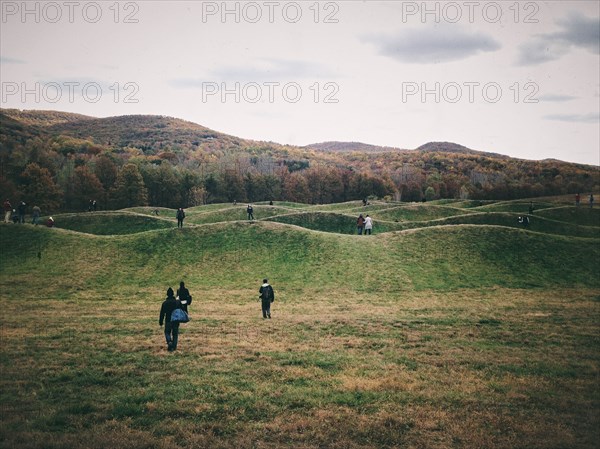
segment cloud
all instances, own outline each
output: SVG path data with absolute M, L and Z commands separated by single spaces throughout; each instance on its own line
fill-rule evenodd
M 170 85 L 177 88 L 202 88 L 208 82 L 238 82 L 242 83 L 255 82 L 275 82 L 296 81 L 307 78 L 314 80 L 326 78 L 338 78 L 337 74 L 327 67 L 318 63 L 296 60 L 270 59 L 258 59 L 247 65 L 231 65 L 219 67 L 208 72 L 201 78 L 178 78 L 169 80 Z
M 539 101 L 546 102 L 565 102 L 574 100 L 579 98 L 575 96 L 565 95 L 547 94 L 549 95 L 543 95 L 539 97 L 538 98 Z
M 600 123 L 600 114 L 596 113 L 590 113 L 586 114 L 552 114 L 543 116 L 544 119 L 549 120 L 568 122 L 577 123 L 583 123 L 596 124 Z
M 579 48 L 584 49 L 596 54 L 600 54 L 600 18 L 589 18 L 579 13 L 572 13 L 566 18 L 556 22 L 561 29 L 553 33 L 539 34 L 534 36 L 532 40 L 521 45 L 519 49 L 518 65 L 535 65 L 550 61 L 556 60 L 565 55 L 574 48 Z
M 456 26 L 437 25 L 439 26 L 400 31 L 394 35 L 374 34 L 361 38 L 365 42 L 372 43 L 378 47 L 381 54 L 406 63 L 429 64 L 461 60 L 483 52 L 492 52 L 500 49 L 501 45 L 491 37 L 481 32 L 468 32 Z
M 0 57 L 0 63 L 3 64 L 26 64 L 26 61 L 21 60 L 19 59 L 1 56 Z

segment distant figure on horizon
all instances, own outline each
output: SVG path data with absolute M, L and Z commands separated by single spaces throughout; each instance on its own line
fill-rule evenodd
M 179 322 L 171 322 L 171 315 L 174 310 L 181 307 L 179 301 L 177 301 L 174 295 L 173 289 L 170 286 L 167 291 L 167 297 L 162 304 L 159 319 L 159 325 L 163 327 L 163 321 L 165 326 L 164 331 L 168 351 L 170 352 L 177 349 L 179 326 Z
M 578 208 L 580 204 L 580 195 L 578 192 L 575 196 L 575 203 Z
M 178 228 L 183 228 L 183 221 L 185 217 L 185 213 L 182 207 L 177 210 L 176 216 L 178 223 Z
M 371 235 L 372 231 L 373 224 L 372 219 L 369 215 L 366 215 L 365 220 L 365 235 Z
M 267 318 L 271 320 L 271 313 L 270 309 L 271 303 L 273 303 L 275 299 L 274 296 L 274 291 L 271 285 L 269 285 L 267 277 L 265 278 L 259 290 L 259 298 L 261 299 L 261 303 L 263 319 Z
M 187 314 L 188 310 L 188 306 L 191 305 L 192 301 L 192 297 L 185 285 L 183 281 L 181 281 L 180 284 L 179 288 L 177 290 L 177 298 L 180 302 L 181 303 L 181 307 Z
M 594 197 L 593 194 L 590 194 L 589 199 L 589 205 L 591 209 L 593 206 L 594 201 Z
M 273 206 L 273 202 L 274 201 L 270 200 L 269 205 L 272 206 Z
M 9 200 L 7 198 L 3 204 L 4 211 L 5 213 L 5 217 L 4 219 L 5 223 L 9 223 L 12 213 L 12 206 Z
M 253 209 L 252 205 L 248 204 L 247 209 L 248 220 L 254 220 Z
M 365 223 L 365 220 L 362 214 L 360 214 L 357 220 L 357 231 L 358 235 L 362 235 Z

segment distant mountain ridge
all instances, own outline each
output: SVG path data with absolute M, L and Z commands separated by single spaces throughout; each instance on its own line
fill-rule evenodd
M 308 145 L 304 147 L 310 149 L 324 152 L 341 153 L 357 152 L 372 153 L 397 152 L 405 152 L 410 151 L 415 152 L 436 152 L 462 154 L 491 156 L 499 158 L 511 158 L 508 156 L 500 154 L 474 150 L 462 145 L 451 142 L 429 142 L 422 145 L 413 150 L 387 146 L 380 146 L 358 142 L 328 141 Z
M 0 109 L 0 195 L 14 198 L 25 197 L 31 183 L 25 179 L 34 175 L 41 179 L 40 169 L 47 169 L 45 181 L 49 185 L 36 191 L 55 192 L 45 203 L 66 210 L 78 209 L 92 197 L 103 197 L 115 207 L 123 207 L 126 190 L 116 190 L 116 176 L 129 170 L 138 171 L 148 192 L 148 205 L 164 207 L 186 206 L 209 202 L 280 200 L 310 203 L 342 202 L 371 196 L 406 201 L 420 201 L 424 199 L 510 199 L 598 191 L 600 187 L 597 166 L 549 160 L 539 161 L 513 158 L 505 155 L 474 150 L 453 142 L 429 142 L 413 150 L 355 142 L 324 142 L 303 147 L 246 139 L 222 133 L 198 124 L 173 117 L 153 115 L 130 115 L 100 118 L 57 111 L 22 111 L 14 109 Z M 92 192 L 74 187 L 76 181 Z
M 394 151 L 406 151 L 398 148 L 386 146 L 380 146 L 358 142 L 327 141 L 308 145 L 304 147 L 310 149 L 327 152 L 359 152 L 376 153 Z

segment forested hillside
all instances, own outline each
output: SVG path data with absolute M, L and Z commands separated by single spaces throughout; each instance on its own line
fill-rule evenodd
M 129 116 L 98 118 L 56 111 L 23 111 L 3 108 L 0 113 L 0 194 L 14 203 L 23 200 L 31 206 L 36 203 L 46 211 L 85 210 L 90 199 L 97 199 L 102 209 L 147 205 L 159 207 L 187 207 L 214 202 L 280 200 L 310 203 L 340 202 L 369 197 L 387 198 L 404 201 L 416 201 L 446 198 L 483 199 L 511 199 L 599 190 L 599 167 L 555 161 L 528 161 L 469 149 L 457 144 L 433 141 L 415 150 L 402 150 L 364 144 L 332 142 L 301 147 L 254 141 L 227 135 L 187 121 L 163 116 Z

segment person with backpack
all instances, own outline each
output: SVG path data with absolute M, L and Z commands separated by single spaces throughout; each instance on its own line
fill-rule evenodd
M 177 291 L 177 298 L 180 302 L 181 303 L 181 307 L 187 314 L 188 310 L 188 306 L 191 305 L 192 299 L 192 297 L 185 285 L 183 281 L 182 282 L 181 280 L 179 289 Z
M 165 325 L 164 333 L 165 335 L 168 351 L 171 352 L 177 349 L 179 326 L 179 322 L 171 322 L 171 315 L 173 311 L 181 307 L 180 302 L 176 300 L 173 290 L 170 286 L 167 291 L 167 297 L 162 304 L 160 312 L 159 321 L 159 326 Z
M 271 313 L 270 309 L 271 303 L 275 301 L 274 295 L 274 291 L 271 285 L 269 285 L 268 281 L 269 280 L 265 278 L 259 290 L 259 296 L 261 300 L 263 319 L 267 318 L 271 320 Z
M 178 223 L 178 228 L 182 228 L 183 226 L 183 221 L 185 217 L 185 213 L 183 209 L 184 208 L 179 208 L 176 214 L 176 216 Z

